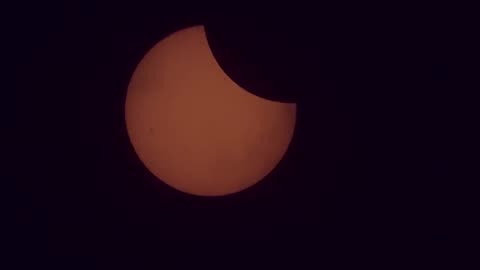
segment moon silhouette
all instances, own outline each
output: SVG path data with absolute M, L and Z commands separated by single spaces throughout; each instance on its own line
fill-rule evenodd
M 221 196 L 241 191 L 255 184 L 264 178 L 275 168 L 286 152 L 294 133 L 296 118 L 296 104 L 279 102 L 261 98 L 243 89 L 228 77 L 219 66 L 210 49 L 203 26 L 194 26 L 173 33 L 156 44 L 142 59 L 133 74 L 128 87 L 125 105 L 125 118 L 128 135 L 135 152 L 148 170 L 159 179 L 168 185 L 182 192 L 203 196 Z

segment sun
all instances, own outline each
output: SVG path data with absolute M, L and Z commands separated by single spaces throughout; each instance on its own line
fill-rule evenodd
M 294 133 L 296 118 L 296 104 L 279 102 L 261 98 L 243 89 L 228 77 L 219 66 L 210 50 L 203 26 L 194 26 L 176 32 L 157 43 L 144 57 L 138 65 L 132 76 L 128 89 L 125 106 L 125 117 L 128 134 L 134 150 L 147 169 L 160 180 L 177 190 L 191 194 L 205 196 L 218 196 L 230 194 L 246 189 L 260 181 L 273 170 L 285 154 Z

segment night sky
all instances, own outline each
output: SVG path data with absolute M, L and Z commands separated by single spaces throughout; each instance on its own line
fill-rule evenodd
M 19 265 L 58 267 L 64 269 L 142 269 L 152 266 L 157 269 L 187 269 L 205 263 L 227 269 L 237 266 L 247 269 L 282 266 L 288 269 L 307 269 L 305 265 L 329 269 L 347 266 L 377 266 L 389 269 L 419 263 L 426 267 L 441 256 L 448 242 L 445 212 L 448 207 L 441 192 L 447 186 L 440 178 L 448 162 L 435 159 L 446 151 L 438 133 L 448 115 L 441 112 L 449 73 L 446 27 L 420 10 L 408 14 L 388 8 L 381 12 L 355 7 L 323 11 L 292 11 L 234 15 L 235 8 L 227 13 L 203 8 L 184 10 L 183 3 L 175 7 L 130 5 L 106 6 L 38 5 L 22 12 L 25 19 L 15 25 L 20 75 L 19 108 L 16 115 L 24 156 L 17 171 L 21 191 L 15 201 L 15 213 L 20 223 L 15 229 L 14 251 Z M 178 192 L 159 181 L 142 165 L 129 142 L 124 121 L 124 104 L 128 81 L 138 62 L 155 43 L 177 30 L 204 23 L 212 50 L 220 65 L 235 82 L 263 98 L 298 103 L 297 125 L 290 149 L 275 170 L 257 185 L 234 195 L 222 197 L 198 197 Z

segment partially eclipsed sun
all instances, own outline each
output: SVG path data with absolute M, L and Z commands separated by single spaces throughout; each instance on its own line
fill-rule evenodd
M 210 50 L 203 26 L 195 26 L 175 32 L 158 43 L 147 53 L 138 65 L 131 79 L 128 89 L 125 107 L 125 115 L 128 134 L 134 149 L 140 159 L 151 173 L 170 186 L 183 192 L 205 196 L 216 196 L 234 193 L 250 187 L 261 180 L 272 171 L 285 154 L 294 132 L 296 119 L 296 104 L 277 102 L 261 98 L 246 91 L 230 79 L 219 66 Z

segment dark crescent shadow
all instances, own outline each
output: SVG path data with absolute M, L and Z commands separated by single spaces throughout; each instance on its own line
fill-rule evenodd
M 247 91 L 262 98 L 281 102 L 296 103 L 300 89 L 296 83 L 298 76 L 298 63 L 294 63 L 295 54 L 287 40 L 288 36 L 281 26 L 249 23 L 243 22 L 239 23 L 226 20 L 216 21 L 210 20 L 204 24 L 207 40 L 213 55 L 219 65 L 232 80 Z

